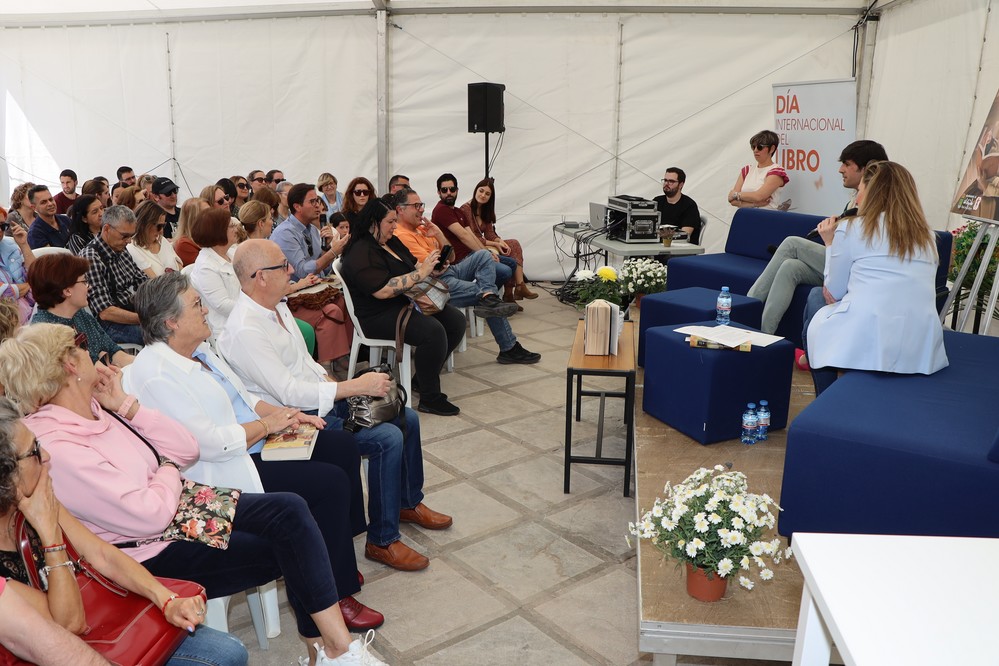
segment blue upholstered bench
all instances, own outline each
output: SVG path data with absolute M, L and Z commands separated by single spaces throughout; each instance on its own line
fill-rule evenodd
M 647 350 L 644 383 L 643 408 L 648 413 L 701 443 L 706 444 L 738 437 L 741 430 L 741 415 L 747 403 L 767 399 L 772 412 L 771 430 L 784 428 L 787 422 L 794 354 L 794 345 L 785 339 L 766 347 L 753 347 L 751 352 L 697 348 L 690 347 L 683 335 L 673 331 L 681 325 L 650 328 L 647 333 Z M 702 325 L 715 325 L 713 320 L 698 323 Z M 734 327 L 750 328 L 733 322 Z
M 645 334 L 648 329 L 659 326 L 681 325 L 688 322 L 714 319 L 716 311 L 716 304 L 719 291 L 697 287 L 685 288 L 644 296 L 640 305 L 638 364 L 644 367 L 645 347 Z M 732 294 L 731 320 L 758 330 L 761 324 L 763 304 L 759 300 L 736 294 Z
M 932 375 L 895 375 L 861 372 L 847 372 L 800 414 L 788 431 L 778 532 L 788 537 L 795 531 L 987 537 L 999 537 L 999 412 L 999 338 L 944 331 L 944 339 L 950 366 Z

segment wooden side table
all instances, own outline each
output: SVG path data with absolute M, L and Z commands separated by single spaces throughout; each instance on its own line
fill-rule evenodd
M 580 319 L 567 365 L 564 493 L 570 493 L 571 463 L 618 465 L 624 466 L 624 497 L 629 496 L 634 442 L 634 414 L 636 379 L 636 363 L 634 322 L 628 321 L 624 322 L 617 355 L 597 356 L 583 354 L 584 322 Z M 580 421 L 582 396 L 595 396 L 600 398 L 597 436 L 594 456 L 572 456 L 572 442 L 573 405 L 575 401 L 575 420 Z M 602 456 L 605 404 L 607 397 L 624 398 L 624 421 L 626 428 L 626 448 L 624 458 L 608 458 Z M 621 377 L 625 379 L 625 391 L 583 390 L 582 381 L 583 376 L 598 376 Z

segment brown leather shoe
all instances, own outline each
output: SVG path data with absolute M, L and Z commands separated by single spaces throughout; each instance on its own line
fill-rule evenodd
M 531 300 L 538 298 L 538 294 L 530 290 L 530 289 L 526 282 L 521 283 L 516 285 L 514 292 L 516 300 L 521 300 L 525 298 Z
M 452 517 L 446 515 L 432 510 L 424 504 L 420 503 L 415 507 L 411 509 L 402 509 L 400 512 L 400 522 L 414 523 L 426 529 L 437 530 L 445 529 L 451 526 L 453 522 Z
M 356 632 L 362 632 L 371 629 L 375 629 L 381 626 L 384 622 L 384 616 L 380 613 L 362 604 L 353 597 L 349 596 L 339 601 L 339 605 L 343 618 L 348 630 Z
M 365 557 L 402 571 L 415 571 L 424 569 L 429 566 L 429 559 L 398 540 L 384 547 L 367 542 L 365 546 Z

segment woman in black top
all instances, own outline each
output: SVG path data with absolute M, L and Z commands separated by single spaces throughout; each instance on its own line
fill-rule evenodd
M 411 304 L 404 292 L 432 273 L 440 252 L 433 252 L 419 264 L 403 243 L 394 236 L 397 220 L 393 195 L 388 195 L 383 199 L 370 200 L 351 223 L 350 240 L 343 254 L 340 272 L 352 297 L 356 317 L 366 335 L 377 338 L 394 339 L 398 313 Z M 464 314 L 448 304 L 441 312 L 428 316 L 414 310 L 403 339 L 414 348 L 415 385 L 419 386 L 421 397 L 418 409 L 422 412 L 443 415 L 457 415 L 459 411 L 440 390 L 440 372 L 447 358 L 459 344 L 464 334 L 466 323 Z

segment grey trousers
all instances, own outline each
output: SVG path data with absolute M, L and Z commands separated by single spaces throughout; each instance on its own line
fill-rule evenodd
M 783 241 L 761 275 L 750 289 L 747 295 L 764 302 L 761 330 L 765 333 L 773 334 L 792 300 L 795 289 L 799 284 L 822 286 L 824 278 L 825 246 L 800 237 L 791 236 Z

